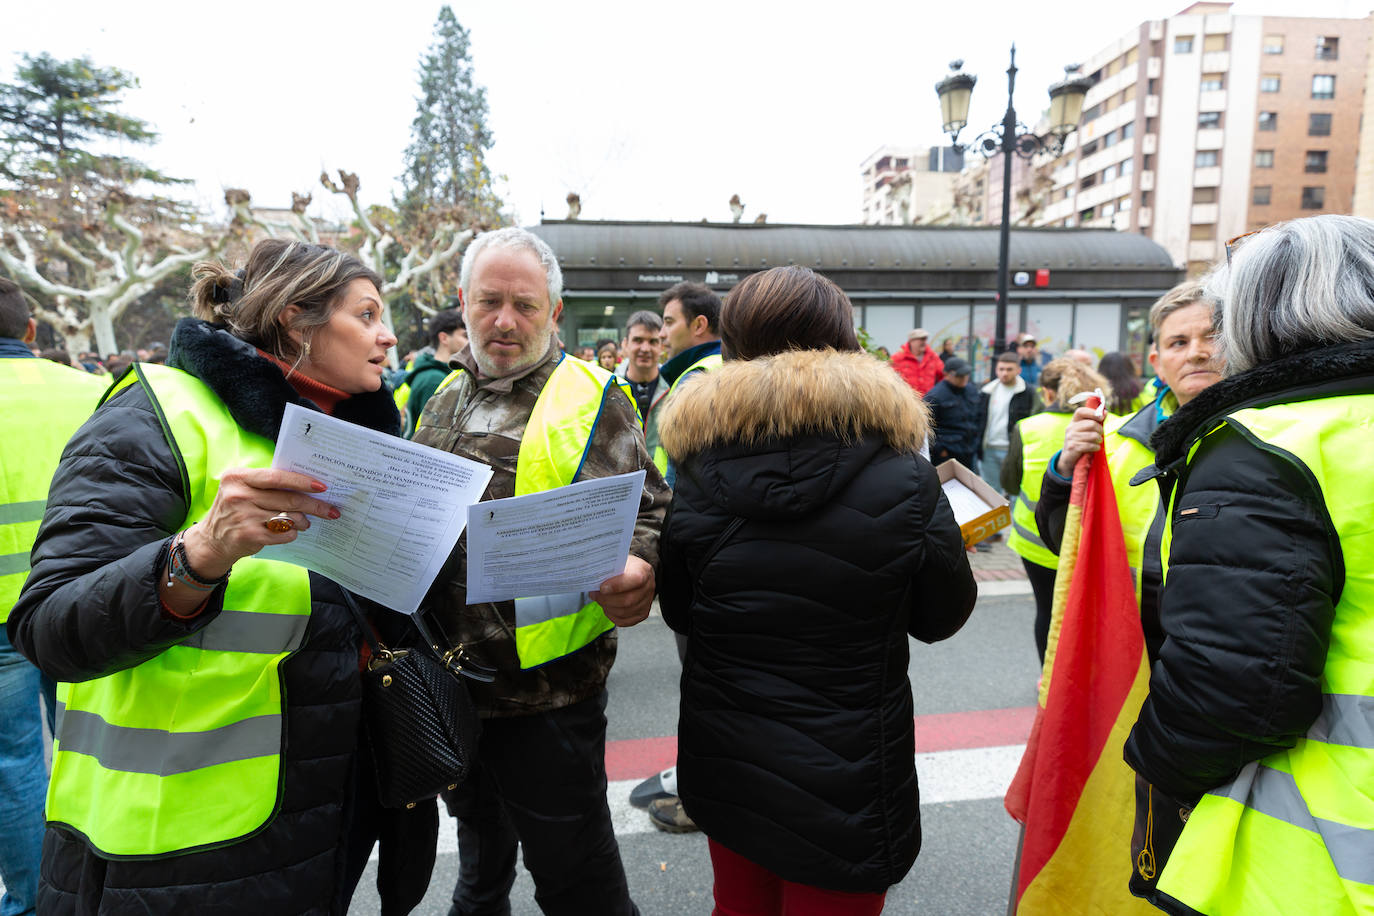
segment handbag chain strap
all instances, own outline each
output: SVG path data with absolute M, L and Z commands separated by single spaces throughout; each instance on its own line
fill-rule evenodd
M 444 668 L 454 674 L 488 684 L 495 680 L 495 670 L 476 663 L 466 653 L 462 643 L 448 648 L 449 642 L 437 620 L 433 623 L 442 638 L 436 638 L 425 620 L 426 611 L 422 608 L 410 616 L 421 637 L 429 646 Z M 371 624 L 359 607 L 352 592 L 340 585 L 339 589 L 367 644 L 376 663 L 387 663 L 405 654 L 408 650 L 401 649 L 391 650 L 379 640 Z

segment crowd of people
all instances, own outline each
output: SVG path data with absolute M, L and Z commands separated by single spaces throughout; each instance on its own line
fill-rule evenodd
M 1369 482 L 1357 463 L 1374 415 L 1374 221 L 1322 215 L 1272 226 L 1228 245 L 1227 262 L 1163 295 L 1150 311 L 1149 381 L 1127 354 L 1045 353 L 1028 331 L 983 371 L 917 327 L 887 361 L 862 349 L 846 293 L 807 267 L 779 267 L 748 275 L 722 299 L 701 283 L 681 282 L 629 318 L 623 337 L 568 351 L 558 333 L 563 284 L 557 256 L 541 238 L 515 227 L 480 233 L 464 252 L 458 305 L 430 317 L 427 344 L 393 374 L 381 279 L 348 253 L 295 241 L 259 241 L 242 265 L 197 264 L 185 317 L 166 346 L 110 360 L 34 351 L 36 325 L 17 286 L 0 278 L 0 405 L 23 439 L 6 444 L 0 515 L 0 861 L 5 913 L 148 913 L 188 908 L 343 914 L 375 848 L 383 913 L 409 913 L 431 882 L 441 799 L 457 822 L 459 865 L 452 914 L 505 914 L 521 854 L 543 913 L 636 914 L 605 796 L 606 685 L 621 629 L 642 622 L 657 597 L 682 663 L 677 767 L 647 777 L 630 795 L 660 830 L 706 834 L 717 914 L 878 914 L 922 846 L 907 641 L 948 639 L 970 618 L 978 594 L 961 534 L 934 465 L 958 460 L 1013 502 L 1007 545 L 1021 556 L 1035 596 L 1034 644 L 1043 661 L 1074 473 L 1085 460 L 1107 462 L 1151 672 L 1149 693 L 1121 752 L 1136 776 L 1136 835 L 1116 838 L 1133 875 L 1122 889 L 1172 913 L 1374 913 L 1374 571 Z M 257 554 L 341 517 L 325 481 L 269 466 L 286 405 L 295 405 L 488 465 L 487 500 L 639 471 L 645 474 L 624 571 L 553 612 L 555 637 L 527 640 L 513 601 L 468 604 L 465 536 L 442 567 L 419 613 L 495 676 L 468 687 L 483 724 L 468 774 L 436 798 L 397 809 L 382 806 L 360 712 L 368 645 L 419 646 L 417 627 L 315 572 Z M 44 759 L 44 726 L 55 736 L 50 771 Z

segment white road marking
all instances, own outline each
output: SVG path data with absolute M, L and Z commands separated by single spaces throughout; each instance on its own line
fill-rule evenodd
M 1010 784 L 1025 748 L 1024 744 L 934 752 L 915 755 L 922 805 L 1001 798 Z M 608 801 L 617 837 L 654 831 L 645 811 L 629 805 L 629 793 L 642 779 L 611 781 L 608 786 Z M 440 854 L 457 854 L 456 830 L 442 805 L 437 851 Z

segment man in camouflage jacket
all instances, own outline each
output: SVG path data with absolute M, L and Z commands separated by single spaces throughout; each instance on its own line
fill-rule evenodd
M 469 684 L 485 722 L 476 765 L 468 778 L 446 801 L 459 822 L 460 877 L 454 892 L 454 914 L 507 913 L 518 840 L 545 914 L 634 914 L 607 807 L 604 761 L 606 680 L 617 650 L 614 628 L 572 654 L 523 670 L 516 655 L 514 602 L 466 604 L 466 536 L 458 544 L 431 591 L 428 603 L 450 640 L 463 643 L 476 660 L 498 670 L 491 685 Z M 476 237 L 467 250 L 461 272 L 461 298 L 471 343 L 450 364 L 466 370 L 433 396 L 424 409 L 415 441 L 487 464 L 495 471 L 483 499 L 512 497 L 520 442 L 536 401 L 561 358 L 555 327 L 561 308 L 561 271 L 549 246 L 525 229 L 503 229 Z M 626 572 L 606 581 L 594 596 L 612 622 L 627 627 L 646 617 L 653 598 L 659 536 L 670 493 L 648 455 L 634 405 L 615 384 L 607 391 L 578 480 L 647 471 Z

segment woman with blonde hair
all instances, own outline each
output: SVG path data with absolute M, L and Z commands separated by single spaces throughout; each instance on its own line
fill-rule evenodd
M 655 801 L 649 816 L 667 822 L 684 811 L 708 837 L 719 914 L 872 914 L 881 911 L 886 891 L 909 871 L 921 844 L 907 637 L 933 643 L 957 632 L 971 612 L 977 592 L 958 528 L 933 466 L 918 454 L 928 429 L 927 409 L 910 385 L 858 346 L 850 301 L 832 281 L 795 265 L 752 274 L 731 291 L 719 315 L 724 363 L 669 405 L 662 424 L 662 442 L 678 468 L 677 485 L 661 545 L 660 600 L 665 622 L 688 639 L 681 689 L 677 779 L 680 798 Z
M 193 312 L 175 327 L 167 366 L 136 364 L 117 381 L 95 413 L 70 441 L 54 478 L 25 588 L 8 621 L 13 644 L 61 686 L 40 880 L 40 913 L 161 913 L 224 910 L 269 913 L 343 913 L 366 860 L 378 802 L 359 735 L 361 631 L 339 585 L 301 567 L 255 556 L 264 547 L 289 543 L 304 529 L 340 518 L 323 483 L 308 475 L 270 468 L 273 446 L 288 403 L 396 435 L 400 417 L 381 376 L 394 337 L 383 320 L 380 278 L 349 254 L 304 243 L 270 240 L 255 245 L 241 271 L 206 262 L 194 267 Z
M 1035 519 L 1043 475 L 1051 460 L 1060 449 L 1075 409 L 1073 399 L 1080 394 L 1101 390 L 1108 399 L 1111 395 L 1110 386 L 1103 377 L 1090 368 L 1071 358 L 1061 357 L 1051 361 L 1040 373 L 1039 383 L 1045 410 L 1020 421 L 1012 431 L 1007 456 L 1003 463 L 1001 482 L 1003 490 L 1012 500 L 1012 527 L 1008 537 L 1008 547 L 1020 556 L 1035 597 L 1036 613 L 1033 630 L 1037 651 L 1042 664 L 1047 646 L 1056 570 L 1058 558 L 1041 539 Z

